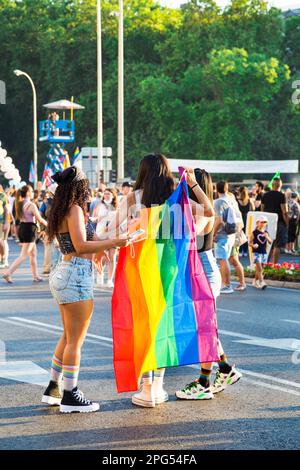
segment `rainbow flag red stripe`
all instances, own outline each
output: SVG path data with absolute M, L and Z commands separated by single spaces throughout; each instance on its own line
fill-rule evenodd
M 135 256 L 131 255 L 132 247 L 121 248 L 117 268 L 114 292 L 112 302 L 112 319 L 114 346 L 114 366 L 118 393 L 138 390 L 141 375 L 145 372 L 159 368 L 219 360 L 217 326 L 215 302 L 197 251 L 194 223 L 188 199 L 186 182 L 183 180 L 177 189 L 164 205 L 142 210 L 142 218 L 148 221 L 146 239 L 134 244 Z

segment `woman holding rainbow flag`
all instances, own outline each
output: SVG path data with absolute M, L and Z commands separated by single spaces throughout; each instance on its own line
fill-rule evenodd
M 205 400 L 214 398 L 214 394 L 222 392 L 228 385 L 232 385 L 241 379 L 242 374 L 236 369 L 234 365 L 230 365 L 221 343 L 219 340 L 219 350 L 220 360 L 218 363 L 219 368 L 216 375 L 213 385 L 210 385 L 210 379 L 212 374 L 213 362 L 205 363 L 201 363 L 200 377 L 188 384 L 181 390 L 176 392 L 176 398 L 184 400 Z M 195 220 L 197 237 L 197 249 L 206 275 L 211 287 L 215 300 L 219 297 L 222 283 L 220 271 L 213 253 L 213 233 L 215 217 L 210 217 L 200 216 Z M 213 185 L 211 175 L 204 170 L 197 168 L 195 171 L 195 176 L 199 186 L 205 193 L 213 205 Z M 197 201 L 197 196 L 191 188 L 189 194 L 192 200 Z
M 143 240 L 138 239 L 133 248 L 121 249 L 117 270 L 112 307 L 112 314 L 114 341 L 114 361 L 118 392 L 135 391 L 141 381 L 141 390 L 133 395 L 132 402 L 136 405 L 144 407 L 153 407 L 168 400 L 168 394 L 163 388 L 163 380 L 166 366 L 190 364 L 211 358 L 212 361 L 218 359 L 218 341 L 214 299 L 196 250 L 192 216 L 202 213 L 206 217 L 214 217 L 213 203 L 198 184 L 193 170 L 185 169 L 184 178 L 177 189 L 166 157 L 160 154 L 154 154 L 145 156 L 140 164 L 134 192 L 122 201 L 115 220 L 111 220 L 117 227 L 123 225 L 130 217 L 141 221 L 144 214 L 148 216 L 145 226 L 131 235 L 147 233 Z M 195 201 L 188 199 L 187 184 L 195 196 Z M 164 225 L 165 219 L 169 221 L 169 228 Z M 163 230 L 169 237 L 162 235 Z

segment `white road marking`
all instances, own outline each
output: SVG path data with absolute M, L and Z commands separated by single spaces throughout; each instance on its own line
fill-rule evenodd
M 293 395 L 300 396 L 300 392 L 295 391 L 291 389 L 285 388 L 280 387 L 275 385 L 269 384 L 265 382 L 259 382 L 251 379 L 245 378 L 244 380 L 249 383 L 263 387 L 279 391 L 288 393 Z
M 29 329 L 41 331 L 45 333 L 50 333 L 56 335 L 61 336 L 61 332 L 64 330 L 62 328 L 60 329 L 57 327 L 59 331 L 54 330 L 49 328 L 44 328 L 19 322 L 20 321 L 15 321 L 7 319 L 0 319 L 0 322 L 2 322 L 15 325 L 21 327 L 29 328 Z M 112 345 L 105 342 L 102 342 L 98 340 L 94 340 L 90 339 L 86 338 L 88 339 L 85 339 L 85 342 L 95 344 L 100 344 L 111 349 Z
M 238 368 L 238 370 L 244 374 L 252 376 L 259 378 L 265 379 L 278 383 L 285 385 L 288 385 L 293 387 L 300 388 L 300 383 L 291 381 L 285 379 L 281 379 L 277 377 L 264 374 L 256 372 L 249 371 L 247 368 L 247 370 Z
M 217 308 L 217 311 L 225 312 L 230 313 L 241 315 L 245 315 L 245 312 L 238 311 L 226 309 L 221 308 Z
M 293 382 L 262 374 L 238 368 L 243 375 L 242 381 L 246 381 L 259 386 L 277 390 L 295 395 L 300 396 L 300 392 L 293 390 L 289 388 L 285 388 L 270 384 L 264 381 L 256 381 L 243 376 L 247 375 L 259 378 L 264 378 L 283 385 L 288 385 L 293 387 L 300 388 L 300 383 Z M 195 369 L 199 371 L 200 369 L 199 365 L 191 365 L 187 367 Z
M 295 324 L 300 324 L 300 321 L 294 320 L 284 319 L 280 320 L 282 321 Z
M 43 386 L 47 386 L 49 379 L 49 371 L 47 371 L 36 364 L 30 361 L 13 361 L 7 362 L 5 352 L 5 345 L 3 341 L 0 341 L 0 349 L 1 353 L 0 360 L 0 378 L 26 383 Z
M 44 323 L 27 319 L 26 319 L 19 317 L 8 317 L 11 319 L 17 321 L 31 324 L 36 325 L 42 326 L 48 328 L 61 331 L 63 330 L 62 328 L 55 325 Z M 92 334 L 88 333 L 87 336 L 88 337 L 101 340 L 103 341 L 107 341 L 112 343 L 113 341 L 111 338 L 97 335 Z
M 279 338 L 275 339 L 259 338 L 260 339 L 238 340 L 234 340 L 234 342 L 256 346 L 261 346 L 276 349 L 278 349 L 290 351 L 295 351 L 299 350 L 300 346 L 300 341 L 299 339 L 291 338 Z
M 17 317 L 10 317 L 12 320 L 0 319 L 0 320 L 9 323 L 40 330 L 46 332 L 56 334 L 60 334 L 62 328 L 57 326 L 35 321 Z M 284 379 L 242 369 L 238 369 L 244 374 L 262 379 L 266 379 L 279 384 L 300 388 L 300 383 L 289 381 Z M 220 333 L 225 335 L 242 338 L 246 338 L 245 344 L 254 344 L 254 341 L 275 341 L 264 338 L 255 337 L 225 330 L 220 330 Z M 247 378 L 247 381 L 257 385 L 289 393 L 300 396 L 300 393 L 287 388 L 282 388 L 262 381 L 258 382 Z M 87 335 L 96 339 L 100 339 L 112 343 L 113 342 L 112 338 L 94 335 Z M 199 370 L 199 365 L 191 365 L 190 367 Z M 281 349 L 286 349 L 286 345 L 280 344 L 280 350 Z M 87 339 L 87 341 L 94 343 L 98 343 L 101 341 L 92 341 Z M 268 347 L 279 347 L 279 346 L 269 345 L 268 343 Z M 36 325 L 46 326 L 42 328 Z M 244 342 L 243 339 L 237 342 Z M 292 340 L 291 338 L 283 340 Z M 280 342 L 283 339 L 279 339 Z M 112 347 L 111 343 L 109 347 Z M 293 340 L 294 341 L 300 341 L 298 340 Z
M 259 337 L 252 336 L 234 332 L 226 330 L 219 330 L 219 334 L 240 338 L 242 339 L 232 341 L 243 344 L 246 344 L 266 347 L 274 349 L 280 349 L 284 350 L 293 351 L 298 350 L 300 346 L 300 339 L 292 338 L 278 338 L 274 339 Z

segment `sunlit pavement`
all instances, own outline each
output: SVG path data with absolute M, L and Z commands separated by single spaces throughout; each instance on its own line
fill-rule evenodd
M 39 285 L 33 285 L 27 263 L 15 276 L 13 285 L 7 285 L 0 279 L 0 449 L 237 449 L 299 449 L 300 383 L 300 291 L 269 288 L 265 291 L 258 291 L 249 286 L 246 292 L 223 296 L 218 303 L 218 317 L 220 333 L 224 348 L 230 359 L 245 373 L 240 382 L 228 389 L 213 400 L 188 402 L 175 400 L 174 392 L 197 376 L 197 366 L 171 369 L 167 371 L 165 385 L 170 395 L 170 401 L 153 409 L 139 409 L 131 404 L 130 394 L 116 394 L 112 360 L 112 347 L 110 317 L 111 290 L 96 289 L 95 312 L 83 351 L 80 386 L 89 398 L 101 402 L 100 413 L 81 415 L 60 415 L 57 408 L 48 408 L 40 403 L 44 383 L 48 381 L 48 369 L 61 326 L 58 310 L 50 294 L 47 281 Z M 18 251 L 17 245 L 10 241 L 13 260 Z M 39 247 L 40 264 L 43 247 Z

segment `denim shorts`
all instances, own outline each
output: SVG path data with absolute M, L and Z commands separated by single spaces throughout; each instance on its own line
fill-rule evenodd
M 215 257 L 218 259 L 224 260 L 228 260 L 230 258 L 232 250 L 234 246 L 235 241 L 235 237 L 230 235 L 231 236 L 225 237 L 221 237 L 217 238 L 217 241 L 215 245 Z
M 254 263 L 257 263 L 266 264 L 268 260 L 268 255 L 266 254 L 253 252 L 253 255 Z
M 222 283 L 220 271 L 215 258 L 212 249 L 201 253 L 199 253 L 205 273 L 209 282 L 213 294 L 215 299 L 220 295 L 220 292 Z
M 78 302 L 80 301 L 93 300 L 94 275 L 93 266 L 93 262 L 82 258 L 74 257 L 69 261 L 60 261 L 50 274 L 49 279 L 50 290 L 54 298 L 58 304 L 65 304 Z

